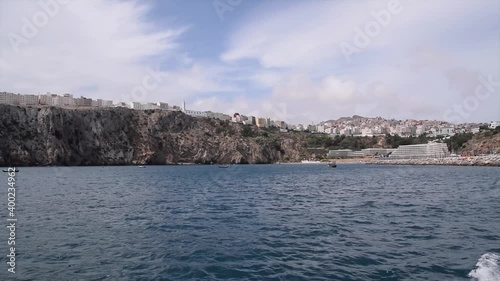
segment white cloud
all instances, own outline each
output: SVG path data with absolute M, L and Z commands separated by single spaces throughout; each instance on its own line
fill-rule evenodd
M 254 16 L 260 20 L 252 21 L 239 29 L 231 38 L 229 50 L 222 55 L 222 59 L 229 62 L 247 58 L 255 58 L 265 67 L 290 67 L 315 64 L 322 59 L 329 59 L 339 55 L 337 48 L 339 37 L 348 38 L 351 31 L 350 27 L 351 17 L 359 19 L 359 14 L 343 13 L 342 9 L 350 10 L 354 8 L 342 8 L 348 5 L 343 2 L 335 1 L 340 7 L 333 6 L 331 1 L 317 1 L 313 4 L 305 2 L 296 6 L 276 13 L 268 14 L 264 17 Z M 330 29 L 336 24 L 337 29 Z M 354 4 L 355 8 L 362 5 Z M 335 34 L 335 30 L 340 33 Z
M 342 56 L 339 46 L 342 41 L 352 44 L 356 35 L 355 28 L 357 27 L 363 30 L 367 23 L 374 20 L 373 12 L 378 12 L 387 8 L 389 1 L 307 1 L 288 9 L 261 14 L 260 10 L 254 14 L 255 18 L 245 23 L 235 31 L 230 39 L 228 50 L 222 55 L 222 59 L 230 62 L 250 58 L 257 59 L 263 67 L 309 67 L 317 64 L 324 60 L 336 59 Z M 428 39 L 437 41 L 428 43 L 441 43 L 444 35 L 448 35 L 459 30 L 449 30 L 453 28 L 467 26 L 469 22 L 482 16 L 479 11 L 498 8 L 498 4 L 491 0 L 485 0 L 476 2 L 460 1 L 460 6 L 453 0 L 446 0 L 435 2 L 424 1 L 392 0 L 400 3 L 402 12 L 396 15 L 392 15 L 389 25 L 376 37 L 368 47 L 374 49 L 389 47 L 395 47 L 400 48 L 418 45 Z
M 7 34 L 14 32 L 21 34 L 25 17 L 29 20 L 42 10 L 37 1 L 20 0 L 16 1 L 0 1 L 0 50 L 0 90 L 29 93 L 48 91 L 59 93 L 69 92 L 75 94 L 118 101 L 131 95 L 134 87 L 142 85 L 149 69 L 158 69 L 162 82 L 148 91 L 141 101 L 146 102 L 162 100 L 177 105 L 185 98 L 194 109 L 258 115 L 280 118 L 289 117 L 287 121 L 307 123 L 348 115 L 382 116 L 426 118 L 440 118 L 450 103 L 462 101 L 475 85 L 474 75 L 478 73 L 499 75 L 498 27 L 499 5 L 495 0 L 466 1 L 444 0 L 435 2 L 400 0 L 403 12 L 392 16 L 390 24 L 359 53 L 354 54 L 350 63 L 346 61 L 339 47 L 341 42 L 354 42 L 356 27 L 362 28 L 373 19 L 372 13 L 386 8 L 388 1 L 296 1 L 270 8 L 270 4 L 264 0 L 254 13 L 250 10 L 240 23 L 232 22 L 234 29 L 227 39 L 227 49 L 217 53 L 217 44 L 207 46 L 204 57 L 192 57 L 188 45 L 183 44 L 183 39 L 200 25 L 165 25 L 148 17 L 155 2 L 125 1 L 73 0 L 63 6 L 35 36 L 19 46 L 18 54 L 13 49 Z M 491 101 L 486 102 L 470 117 L 476 120 L 496 118 L 494 95 Z
M 0 41 L 0 82 L 3 90 L 25 93 L 49 92 L 60 93 L 68 92 L 79 95 L 116 100 L 133 100 L 131 93 L 135 86 L 142 85 L 144 77 L 148 75 L 148 69 L 160 69 L 161 83 L 147 92 L 139 101 L 147 102 L 161 100 L 179 103 L 183 98 L 200 92 L 220 90 L 224 88 L 218 84 L 213 74 L 207 71 L 207 67 L 193 61 L 183 49 L 180 39 L 189 29 L 185 26 L 154 26 L 147 18 L 152 5 L 137 1 L 121 1 L 75 0 L 60 6 L 58 13 L 51 17 L 46 25 L 39 28 L 35 36 L 20 45 L 17 54 L 8 40 Z M 22 36 L 23 18 L 31 19 L 35 14 L 44 11 L 36 1 L 2 1 L 0 6 L 3 16 L 0 20 L 0 35 L 16 33 Z M 173 67 L 166 69 L 159 67 L 165 62 L 173 62 Z
M 280 72 L 274 71 L 267 71 L 263 70 L 265 71 L 260 71 L 254 74 L 251 78 L 251 80 L 259 86 L 266 87 L 271 87 L 275 85 L 282 79 L 282 75 Z
M 390 22 L 378 35 L 372 38 L 370 44 L 353 55 L 350 63 L 345 59 L 339 47 L 342 42 L 354 43 L 356 27 L 362 29 L 374 18 L 373 14 L 387 8 L 389 1 L 306 1 L 285 9 L 274 10 L 265 5 L 256 11 L 236 28 L 228 42 L 228 48 L 221 55 L 222 60 L 233 65 L 243 62 L 254 61 L 258 63 L 251 77 L 261 85 L 266 85 L 272 94 L 266 101 L 284 101 L 290 110 L 301 112 L 296 119 L 303 117 L 317 121 L 329 118 L 355 114 L 373 116 L 377 115 L 404 118 L 440 118 L 452 102 L 462 101 L 477 84 L 477 74 L 499 74 L 497 63 L 500 57 L 497 47 L 499 29 L 497 20 L 500 16 L 498 0 L 465 1 L 445 0 L 435 2 L 401 0 L 402 13 L 392 15 Z M 476 121 L 496 115 L 487 102 L 471 117 Z M 369 86 L 374 84 L 385 86 L 374 92 Z

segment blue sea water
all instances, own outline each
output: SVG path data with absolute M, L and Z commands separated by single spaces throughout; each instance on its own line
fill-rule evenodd
M 223 170 L 215 166 L 175 166 L 121 167 L 21 168 L 17 176 L 16 213 L 19 219 L 16 231 L 16 275 L 8 273 L 5 263 L 0 270 L 0 280 L 481 280 L 499 280 L 500 228 L 500 169 L 492 167 L 460 167 L 343 165 L 334 169 L 321 165 L 235 165 Z M 0 233 L 0 253 L 6 262 L 8 231 L 3 227 Z M 6 207 L 7 176 L 3 174 L 0 183 L 3 201 Z M 7 219 L 7 206 L 0 214 Z

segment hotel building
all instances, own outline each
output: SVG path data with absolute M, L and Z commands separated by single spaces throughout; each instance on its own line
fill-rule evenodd
M 448 157 L 450 154 L 447 145 L 444 143 L 431 143 L 426 144 L 410 145 L 402 145 L 398 147 L 398 149 L 393 152 L 388 156 L 391 158 L 409 159 L 420 158 L 439 158 Z

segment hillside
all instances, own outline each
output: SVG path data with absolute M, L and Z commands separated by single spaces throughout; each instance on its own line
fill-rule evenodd
M 204 118 L 194 118 L 180 112 L 156 111 L 140 111 L 123 108 L 101 109 L 80 109 L 76 110 L 59 108 L 27 108 L 4 105 L 0 105 L 0 166 L 14 165 L 19 166 L 62 165 L 76 166 L 81 165 L 119 165 L 142 164 L 211 163 L 267 163 L 297 161 L 308 155 L 303 136 L 291 134 L 280 134 L 275 131 Z
M 353 115 L 352 117 L 341 117 L 337 119 L 332 119 L 325 121 L 321 122 L 322 124 L 327 123 L 331 123 L 346 122 L 355 121 L 355 120 L 372 119 L 368 117 L 365 117 L 357 115 Z
M 471 139 L 464 143 L 461 152 L 466 153 L 475 154 L 475 155 L 495 153 L 500 153 L 500 126 L 495 130 L 485 130 L 478 134 L 474 135 Z

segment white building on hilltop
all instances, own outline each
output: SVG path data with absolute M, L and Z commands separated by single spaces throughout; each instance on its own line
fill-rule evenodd
M 206 112 L 199 111 L 189 110 L 186 109 L 186 105 L 185 101 L 183 101 L 181 109 L 182 112 L 188 115 L 195 117 L 208 117 L 208 113 Z
M 206 111 L 205 113 L 206 113 L 208 118 L 222 120 L 230 120 L 232 119 L 231 116 L 223 113 L 214 112 L 210 111 Z
M 168 103 L 161 102 L 157 102 L 157 104 L 155 105 L 157 105 L 159 109 L 166 110 L 168 110 L 169 109 L 168 104 Z
M 50 92 L 47 92 L 47 93 L 43 95 L 39 95 L 38 97 L 38 101 L 40 105 L 51 105 L 52 101 L 51 95 Z
M 109 100 L 102 100 L 102 107 L 112 107 L 113 105 L 113 101 Z
M 17 95 L 13 93 L 1 92 L 0 95 L 0 104 L 6 104 L 15 105 L 19 105 L 20 100 L 20 96 L 18 93 Z
M 22 105 L 30 106 L 33 105 L 38 105 L 38 96 L 34 95 L 21 95 L 19 104 Z
M 63 106 L 63 97 L 61 97 L 55 94 L 52 94 L 51 97 L 50 105 L 53 106 L 54 106 L 58 107 Z
M 188 110 L 184 110 L 183 112 L 188 115 L 195 117 L 207 117 L 207 113 L 206 112 L 198 111 Z
M 142 110 L 152 110 L 159 109 L 159 106 L 155 103 L 145 103 L 147 104 L 142 104 L 141 107 Z
M 491 121 L 490 126 L 489 124 L 489 128 L 494 129 L 499 126 L 500 126 L 500 121 L 495 121 L 497 122 Z
M 137 102 L 130 102 L 130 108 L 133 109 L 138 110 L 142 109 L 142 107 L 141 103 Z
M 75 101 L 73 95 L 67 93 L 63 95 L 63 106 L 71 106 L 71 107 L 75 106 Z

